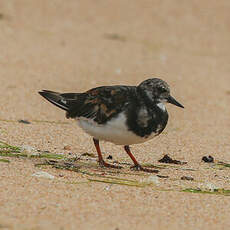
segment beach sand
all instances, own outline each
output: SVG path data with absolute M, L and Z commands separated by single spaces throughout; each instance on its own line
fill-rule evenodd
M 174 230 L 179 229 L 230 229 L 230 223 L 230 170 L 229 165 L 223 163 L 230 163 L 230 76 L 230 29 L 230 1 L 190 1 L 174 2 L 169 0 L 163 1 L 129 1 L 82 0 L 54 1 L 1 0 L 0 5 L 0 140 L 22 149 L 19 157 L 10 157 L 9 153 L 19 151 L 1 143 L 0 156 L 0 229 L 34 230 L 53 229 L 58 230 L 81 229 L 109 229 L 113 230 L 140 229 Z M 43 89 L 65 92 L 83 92 L 91 88 L 103 85 L 115 85 L 119 84 L 136 85 L 148 78 L 159 77 L 168 82 L 171 87 L 171 93 L 186 109 L 167 104 L 169 121 L 165 131 L 159 136 L 145 143 L 131 146 L 134 155 L 141 164 L 159 168 L 159 175 L 133 171 L 129 169 L 132 163 L 122 147 L 102 142 L 101 146 L 106 162 L 119 162 L 124 168 L 120 170 L 100 168 L 97 164 L 96 152 L 91 138 L 78 127 L 75 121 L 66 119 L 64 112 L 43 99 L 37 92 Z M 188 163 L 179 165 L 157 162 L 166 154 L 174 159 Z M 214 157 L 214 163 L 206 163 L 201 160 L 204 155 Z M 41 171 L 48 173 L 50 178 L 38 177 L 36 173 Z M 30 124 L 19 123 L 18 120 L 28 120 Z M 181 180 L 184 176 L 188 177 L 194 180 Z M 112 160 L 106 159 L 111 154 Z

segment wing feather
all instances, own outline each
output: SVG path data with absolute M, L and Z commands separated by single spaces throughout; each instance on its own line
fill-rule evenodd
M 91 119 L 100 124 L 107 122 L 111 118 L 116 116 L 135 99 L 136 87 L 132 86 L 102 86 L 90 90 L 84 93 L 60 93 L 47 90 L 44 90 L 39 93 L 50 102 L 55 105 L 62 109 L 66 110 L 66 114 L 67 118 L 74 118 L 83 117 L 89 119 Z

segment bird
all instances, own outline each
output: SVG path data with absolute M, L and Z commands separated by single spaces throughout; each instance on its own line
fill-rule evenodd
M 122 168 L 121 166 L 110 164 L 104 161 L 101 151 L 99 143 L 101 141 L 111 142 L 117 145 L 123 145 L 125 151 L 130 157 L 134 164 L 130 169 L 148 172 L 158 172 L 158 170 L 149 169 L 141 166 L 132 153 L 130 149 L 130 145 L 143 143 L 159 135 L 166 127 L 168 120 L 168 113 L 164 103 L 170 103 L 179 107 L 184 108 L 170 93 L 170 87 L 164 80 L 157 78 L 150 78 L 142 82 L 136 86 L 119 85 L 107 86 L 102 86 L 90 89 L 88 91 L 80 93 L 61 93 L 48 90 L 39 91 L 39 94 L 56 106 L 66 111 L 66 118 L 70 118 L 75 119 L 83 130 L 92 137 L 97 152 L 99 165 L 102 167 L 115 168 Z

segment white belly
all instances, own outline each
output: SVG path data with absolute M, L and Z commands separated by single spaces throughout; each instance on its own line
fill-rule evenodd
M 142 143 L 151 139 L 157 134 L 153 133 L 148 137 L 146 138 L 138 136 L 134 133 L 128 130 L 127 126 L 126 125 L 126 118 L 125 116 L 122 112 L 118 117 L 114 118 L 105 125 L 98 124 L 93 121 L 89 119 L 83 118 L 79 118 L 75 119 L 78 121 L 80 127 L 87 133 L 93 137 L 99 140 L 102 140 L 114 143 L 118 145 L 128 145 Z

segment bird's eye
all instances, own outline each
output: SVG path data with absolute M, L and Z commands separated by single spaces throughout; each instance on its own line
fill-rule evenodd
M 160 93 L 166 93 L 167 91 L 167 89 L 162 87 L 159 87 L 158 90 Z

